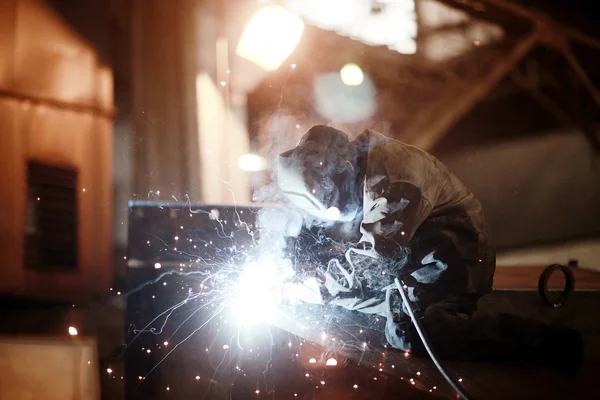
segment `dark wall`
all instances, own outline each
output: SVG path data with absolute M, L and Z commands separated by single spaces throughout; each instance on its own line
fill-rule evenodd
M 567 240 L 591 237 L 600 237 L 600 157 L 593 152 L 585 138 L 578 132 L 566 130 L 524 138 L 507 140 L 493 145 L 468 148 L 439 157 L 480 199 L 491 227 L 495 242 L 499 248 L 521 247 L 526 245 L 559 242 Z

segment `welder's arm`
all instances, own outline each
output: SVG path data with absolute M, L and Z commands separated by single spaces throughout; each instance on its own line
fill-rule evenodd
M 421 190 L 413 184 L 402 181 L 389 183 L 383 182 L 383 187 L 374 186 L 372 199 L 367 199 L 371 204 L 365 205 L 370 207 L 365 209 L 365 216 L 361 228 L 363 238 L 373 242 L 374 250 L 386 260 L 395 260 L 404 255 L 409 244 L 418 228 L 428 216 L 431 210 L 431 206 L 427 200 L 423 198 Z
M 377 284 L 362 281 L 376 269 L 381 269 L 381 264 L 389 265 L 405 261 L 408 245 L 418 227 L 430 212 L 429 203 L 422 198 L 421 190 L 408 182 L 384 183 L 379 187 L 375 186 L 364 200 L 364 217 L 361 226 L 362 239 L 357 248 L 348 252 L 353 265 L 343 260 L 328 263 L 326 270 L 316 277 L 308 279 L 300 284 L 290 285 L 290 289 L 294 292 L 293 296 L 305 302 L 322 304 L 329 303 L 338 305 L 348 309 L 366 313 L 386 315 L 387 311 L 385 295 L 386 282 L 393 274 L 379 275 Z M 363 253 L 361 247 L 371 249 Z

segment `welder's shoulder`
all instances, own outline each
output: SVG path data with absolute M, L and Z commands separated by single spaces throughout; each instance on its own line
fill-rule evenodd
M 409 184 L 419 189 L 424 199 L 433 204 L 437 201 L 438 193 L 440 189 L 440 183 L 446 180 L 447 170 L 435 157 L 418 148 L 376 133 L 371 133 L 371 137 L 368 156 L 368 166 L 371 175 L 381 174 L 386 175 L 390 183 L 403 183 L 405 188 Z

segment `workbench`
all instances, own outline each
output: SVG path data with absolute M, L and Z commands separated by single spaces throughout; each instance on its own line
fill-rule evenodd
M 145 326 L 170 307 L 185 300 L 193 276 L 179 275 L 193 259 L 212 260 L 215 254 L 207 250 L 228 247 L 234 241 L 237 246 L 248 245 L 252 239 L 247 231 L 254 226 L 258 207 L 194 206 L 187 204 L 142 202 L 132 203 L 129 233 L 127 307 L 128 346 L 125 352 L 127 398 L 184 398 L 206 394 L 210 398 L 261 398 L 275 394 L 275 398 L 456 398 L 431 361 L 385 347 L 378 326 L 366 326 L 359 315 L 342 310 L 310 305 L 287 305 L 270 317 L 270 327 L 247 331 L 235 327 L 225 314 L 215 317 L 202 330 L 198 330 L 199 322 L 206 320 L 212 311 L 202 304 L 201 299 L 194 299 L 170 313 L 168 322 L 161 316 L 152 324 Z M 600 321 L 600 273 L 573 268 L 576 290 L 562 308 L 551 308 L 542 302 L 537 292 L 538 277 L 545 266 L 499 267 L 495 276 L 495 291 L 480 301 L 479 308 L 485 312 L 505 312 L 571 326 L 580 330 L 586 341 L 586 359 L 582 373 L 571 377 L 538 366 L 443 362 L 447 370 L 461 382 L 474 399 L 539 398 L 549 399 L 588 398 L 600 389 Z M 560 278 L 552 278 L 549 288 L 560 288 Z M 146 331 L 139 333 L 140 327 L 146 327 Z

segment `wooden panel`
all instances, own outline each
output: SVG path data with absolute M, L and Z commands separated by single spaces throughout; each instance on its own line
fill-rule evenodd
M 79 400 L 92 400 L 100 398 L 99 393 L 98 367 L 96 353 L 96 346 L 94 340 L 36 339 L 22 339 L 0 338 L 0 388 L 0 400 L 29 399 L 62 400 L 66 399 Z
M 525 266 L 521 267 L 517 266 L 504 267 L 500 266 L 496 268 L 494 279 L 494 289 L 529 290 L 537 290 L 538 281 L 540 275 L 547 266 Z M 575 290 L 589 290 L 600 291 L 600 272 L 576 268 L 571 268 L 575 278 Z M 550 278 L 549 285 L 549 289 L 562 289 L 564 286 L 564 278 L 562 273 L 557 272 Z

